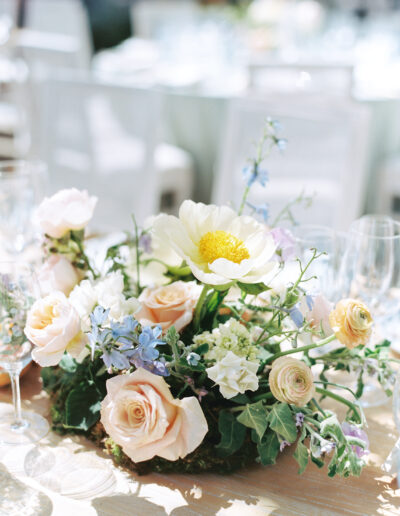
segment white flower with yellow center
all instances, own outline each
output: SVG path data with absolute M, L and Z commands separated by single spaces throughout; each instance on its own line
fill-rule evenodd
M 265 227 L 250 216 L 238 216 L 231 208 L 224 206 L 206 205 L 187 200 L 180 206 L 179 217 L 161 214 L 154 221 L 154 232 L 157 237 L 168 243 L 179 256 L 187 263 L 195 277 L 201 282 L 212 285 L 226 285 L 237 280 L 244 283 L 251 283 L 268 282 L 272 277 L 277 266 L 277 262 L 271 260 L 275 251 L 275 245 L 272 237 L 266 231 Z

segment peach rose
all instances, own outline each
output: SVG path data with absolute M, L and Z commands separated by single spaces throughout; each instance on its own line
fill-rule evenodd
M 59 191 L 50 198 L 45 198 L 37 209 L 36 217 L 39 224 L 44 233 L 53 238 L 61 238 L 68 230 L 79 230 L 85 228 L 92 217 L 97 201 L 97 197 L 90 197 L 86 190 L 80 191 L 75 188 L 65 189 Z
M 193 312 L 200 293 L 201 288 L 194 282 L 189 282 L 177 281 L 166 286 L 151 288 L 146 288 L 138 298 L 142 306 L 136 317 L 142 325 L 160 325 L 164 331 L 173 326 L 179 331 L 191 322 L 193 316 Z
M 75 355 L 79 353 L 85 344 L 85 338 L 81 331 L 81 322 L 78 313 L 72 306 L 63 293 L 57 291 L 43 298 L 37 300 L 28 312 L 26 324 L 24 331 L 28 339 L 36 346 L 31 353 L 33 358 L 40 366 L 53 366 L 59 363 L 63 355 L 65 350 L 70 350 Z
M 314 395 L 315 391 L 311 369 L 302 361 L 288 356 L 282 356 L 273 362 L 271 371 L 269 377 L 269 384 L 271 392 L 276 399 L 282 402 L 292 404 L 301 407 L 305 406 L 311 399 Z
M 373 322 L 372 317 L 366 305 L 359 301 L 351 299 L 344 299 L 339 302 L 329 316 L 329 321 L 337 339 L 351 350 L 359 345 L 365 345 L 368 341 L 371 335 Z
M 79 280 L 78 272 L 73 266 L 70 261 L 61 255 L 51 255 L 43 264 L 38 273 L 38 279 L 40 286 L 41 295 L 48 295 L 57 290 L 62 292 L 67 296 L 77 284 Z
M 156 456 L 172 461 L 182 458 L 197 448 L 203 440 L 208 430 L 208 425 L 199 403 L 195 397 L 188 397 L 181 400 L 173 398 L 168 385 L 163 378 L 140 368 L 133 373 L 116 376 L 106 381 L 107 394 L 101 404 L 101 421 L 106 431 L 110 436 L 135 463 L 149 460 Z

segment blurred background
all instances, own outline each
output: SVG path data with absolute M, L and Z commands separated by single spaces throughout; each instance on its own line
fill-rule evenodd
M 100 197 L 94 225 L 104 231 L 129 227 L 132 211 L 139 221 L 160 210 L 174 214 L 185 197 L 204 202 L 239 202 L 243 189 L 242 170 L 253 153 L 267 116 L 280 121 L 280 137 L 288 141 L 285 150 L 274 150 L 264 163 L 270 177 L 267 189 L 254 189 L 253 204 L 267 203 L 272 218 L 287 203 L 301 197 L 294 211 L 298 223 L 314 223 L 345 231 L 360 215 L 373 212 L 400 218 L 400 0 L 257 0 L 249 1 L 141 0 L 0 0 L 0 230 L 8 232 L 14 223 L 22 234 L 28 226 L 35 197 L 67 187 L 85 188 Z M 21 195 L 21 183 L 10 182 L 10 159 L 40 160 L 47 165 L 47 180 L 25 181 L 25 189 L 34 195 Z M 312 204 L 305 209 L 302 199 L 313 197 Z

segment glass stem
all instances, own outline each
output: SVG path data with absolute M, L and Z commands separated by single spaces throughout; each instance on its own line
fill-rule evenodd
M 12 425 L 12 429 L 18 429 L 24 426 L 24 423 L 22 419 L 21 408 L 20 381 L 19 383 L 20 371 L 10 370 L 9 373 L 11 384 L 14 410 L 14 417 L 15 419 Z

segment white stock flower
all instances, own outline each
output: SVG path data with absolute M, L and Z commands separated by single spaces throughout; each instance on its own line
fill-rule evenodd
M 265 233 L 265 226 L 248 216 L 238 216 L 235 211 L 226 206 L 206 205 L 187 200 L 181 205 L 178 217 L 162 214 L 155 218 L 154 225 L 154 235 L 168 244 L 189 266 L 195 277 L 202 282 L 211 285 L 227 285 L 236 280 L 245 283 L 269 282 L 278 264 L 272 260 L 275 250 L 275 244 L 271 235 Z
M 206 370 L 208 377 L 217 384 L 223 397 L 229 399 L 240 393 L 244 393 L 246 390 L 255 391 L 258 389 L 258 378 L 256 374 L 259 366 L 259 361 L 247 361 L 245 357 L 240 357 L 231 351 L 229 351 L 222 360 L 218 361 L 215 365 Z
M 75 308 L 81 317 L 83 329 L 87 331 L 90 327 L 89 316 L 97 304 L 106 309 L 110 309 L 110 316 L 114 319 L 120 319 L 124 316 L 133 314 L 139 310 L 140 304 L 138 300 L 134 297 L 126 299 L 123 293 L 124 286 L 123 277 L 120 271 L 116 271 L 108 274 L 104 279 L 100 279 L 95 281 L 85 280 L 74 288 L 69 297 L 70 302 Z

